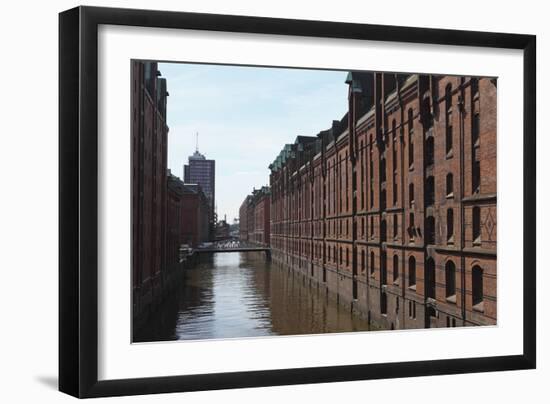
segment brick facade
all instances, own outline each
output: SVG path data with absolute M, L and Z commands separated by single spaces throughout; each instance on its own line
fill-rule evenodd
M 287 265 L 324 286 L 330 295 L 380 326 L 391 329 L 496 324 L 496 79 L 485 78 L 353 72 L 347 76 L 349 109 L 341 121 L 334 121 L 331 128 L 312 137 L 300 136 L 291 144 L 287 144 L 270 167 L 271 207 L 271 243 L 273 260 Z
M 239 221 L 240 225 L 239 236 L 240 240 L 260 246 L 270 246 L 270 238 L 271 228 L 270 224 L 271 200 L 269 187 L 263 187 L 260 189 L 254 190 L 252 194 L 247 196 L 241 205 L 239 212 Z
M 156 62 L 131 61 L 132 89 L 131 97 L 132 111 L 131 136 L 132 146 L 131 150 L 132 194 L 132 278 L 134 314 L 143 312 L 161 294 L 162 282 L 162 271 L 166 266 L 166 206 L 167 137 L 168 131 L 166 120 L 166 105 L 167 99 L 166 80 L 160 77 Z
M 201 187 L 197 184 L 183 184 L 182 209 L 182 243 L 195 248 L 201 243 L 211 239 L 210 234 L 210 216 L 210 204 L 209 200 L 203 192 Z

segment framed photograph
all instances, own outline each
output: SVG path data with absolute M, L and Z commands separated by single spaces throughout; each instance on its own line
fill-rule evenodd
M 59 300 L 59 390 L 79 398 L 526 369 L 536 367 L 535 188 L 535 36 L 527 35 L 159 11 L 80 7 L 60 13 L 59 58 L 60 235 Z

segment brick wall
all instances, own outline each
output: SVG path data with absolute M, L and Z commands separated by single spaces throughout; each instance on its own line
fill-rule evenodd
M 274 260 L 287 265 L 324 285 L 329 294 L 380 325 L 389 328 L 407 328 L 496 324 L 496 81 L 490 78 L 354 73 L 348 76 L 350 110 L 339 123 L 313 137 L 298 137 L 294 143 L 286 146 L 271 166 L 271 243 Z

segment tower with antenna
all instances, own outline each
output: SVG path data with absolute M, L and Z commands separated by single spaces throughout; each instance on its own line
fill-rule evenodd
M 199 150 L 199 134 L 198 130 L 195 134 L 195 151 L 188 159 L 188 164 L 184 164 L 184 182 L 190 184 L 198 184 L 204 194 L 207 198 L 209 203 L 210 219 L 211 239 L 213 239 L 215 226 L 217 222 L 215 200 L 215 160 L 207 159 L 204 154 L 201 154 Z

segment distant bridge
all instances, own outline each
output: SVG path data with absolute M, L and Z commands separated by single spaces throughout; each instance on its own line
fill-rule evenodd
M 264 252 L 266 257 L 266 261 L 271 261 L 271 248 L 246 244 L 235 241 L 235 242 L 216 243 L 210 246 L 201 247 L 194 249 L 194 252 L 198 254 L 217 253 L 246 252 Z

